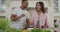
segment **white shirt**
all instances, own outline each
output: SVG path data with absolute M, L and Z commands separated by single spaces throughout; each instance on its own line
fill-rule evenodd
M 18 21 L 14 21 L 11 23 L 11 27 L 14 28 L 18 29 L 21 28 L 21 29 L 24 28 L 24 27 L 26 23 L 26 18 L 29 18 L 29 14 L 27 10 L 23 10 L 20 8 L 15 8 L 12 13 L 12 14 L 16 14 L 18 16 L 22 15 L 20 14 L 25 14 L 25 17 L 23 17 L 17 20 Z

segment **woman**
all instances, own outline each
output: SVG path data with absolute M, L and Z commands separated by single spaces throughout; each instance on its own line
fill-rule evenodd
M 36 5 L 36 11 L 32 14 L 31 23 L 32 25 L 33 23 L 34 28 L 38 27 L 39 28 L 47 28 L 48 26 L 48 17 L 47 13 L 45 13 L 44 7 L 44 3 L 42 2 L 37 2 Z

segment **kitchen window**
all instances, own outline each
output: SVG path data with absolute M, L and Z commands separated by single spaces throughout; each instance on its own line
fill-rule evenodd
M 4 13 L 6 8 L 6 0 L 1 0 L 1 1 L 0 5 L 1 3 L 0 13 Z
M 58 3 L 59 5 L 58 0 L 54 0 L 54 13 L 58 13 L 59 12 L 59 8 Z

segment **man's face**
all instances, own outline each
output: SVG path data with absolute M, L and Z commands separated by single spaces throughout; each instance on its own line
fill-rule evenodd
M 28 1 L 24 1 L 22 4 L 23 7 L 26 8 L 28 7 Z

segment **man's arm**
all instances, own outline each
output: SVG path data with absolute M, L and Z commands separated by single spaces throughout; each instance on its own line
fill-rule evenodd
M 27 17 L 26 22 L 25 30 L 26 29 L 29 27 L 29 19 Z
M 28 11 L 26 11 L 26 26 L 25 24 L 26 30 L 28 28 L 30 23 L 29 22 L 30 15 Z
M 18 16 L 15 14 L 11 14 L 11 20 L 14 21 L 18 20 L 20 18 L 24 17 L 26 15 L 23 14 L 19 16 Z

